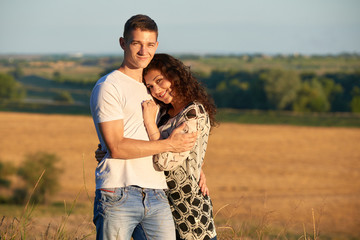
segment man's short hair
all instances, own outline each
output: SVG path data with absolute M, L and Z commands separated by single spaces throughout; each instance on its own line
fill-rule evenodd
M 139 14 L 133 16 L 129 19 L 127 21 L 125 24 L 123 35 L 123 36 L 126 42 L 129 37 L 130 33 L 134 30 L 139 29 L 143 31 L 148 31 L 155 32 L 156 34 L 156 39 L 158 36 L 158 30 L 157 25 L 154 20 L 149 17 L 146 15 Z

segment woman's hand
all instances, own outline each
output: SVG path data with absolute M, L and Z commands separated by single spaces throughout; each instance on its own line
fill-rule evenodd
M 200 176 L 199 185 L 199 186 L 204 196 L 209 196 L 209 190 L 206 184 L 206 179 L 205 174 L 201 168 Z
M 95 157 L 98 162 L 98 163 L 102 161 L 102 160 L 106 154 L 107 152 L 101 150 L 101 146 L 102 145 L 98 144 L 98 148 L 95 152 Z
M 142 103 L 143 113 L 143 117 L 145 125 L 152 124 L 156 122 L 156 120 L 158 108 L 157 104 L 152 100 L 147 100 Z

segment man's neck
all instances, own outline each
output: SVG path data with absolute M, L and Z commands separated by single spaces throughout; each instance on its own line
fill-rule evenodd
M 118 70 L 128 76 L 141 83 L 143 81 L 142 76 L 143 69 L 132 69 L 125 66 L 121 65 L 119 69 Z

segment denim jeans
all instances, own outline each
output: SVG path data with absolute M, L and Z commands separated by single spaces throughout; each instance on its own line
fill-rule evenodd
M 146 235 L 141 225 L 142 224 L 138 224 L 135 229 L 132 236 L 134 240 L 149 240 Z M 176 240 L 184 240 L 182 239 L 181 239 L 177 231 L 176 234 Z M 217 240 L 217 236 L 213 237 L 215 238 L 209 239 L 212 240 Z
M 93 221 L 96 226 L 97 235 L 96 239 L 103 240 L 130 240 L 136 226 L 140 224 L 143 230 L 142 234 L 146 236 L 148 240 L 160 239 L 175 239 L 175 230 L 174 223 L 166 194 L 164 190 L 154 189 L 146 189 L 134 186 L 123 187 L 125 188 L 100 189 L 96 190 L 94 206 L 94 216 Z

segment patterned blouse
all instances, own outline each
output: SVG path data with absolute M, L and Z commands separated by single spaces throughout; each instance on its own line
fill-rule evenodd
M 191 151 L 180 153 L 176 153 L 168 152 L 155 155 L 154 161 L 159 168 L 165 171 L 166 179 L 169 190 L 168 196 L 177 231 L 182 239 L 190 240 L 211 239 L 215 237 L 216 233 L 213 216 L 212 203 L 209 196 L 203 196 L 198 183 L 199 181 L 201 168 L 205 155 L 210 128 L 210 123 L 209 118 L 202 105 L 196 102 L 192 102 L 174 117 L 170 118 L 168 114 L 163 114 L 158 124 L 162 139 L 168 138 L 172 131 L 186 121 L 187 126 L 183 131 L 190 132 L 198 131 L 198 137 L 195 145 Z

